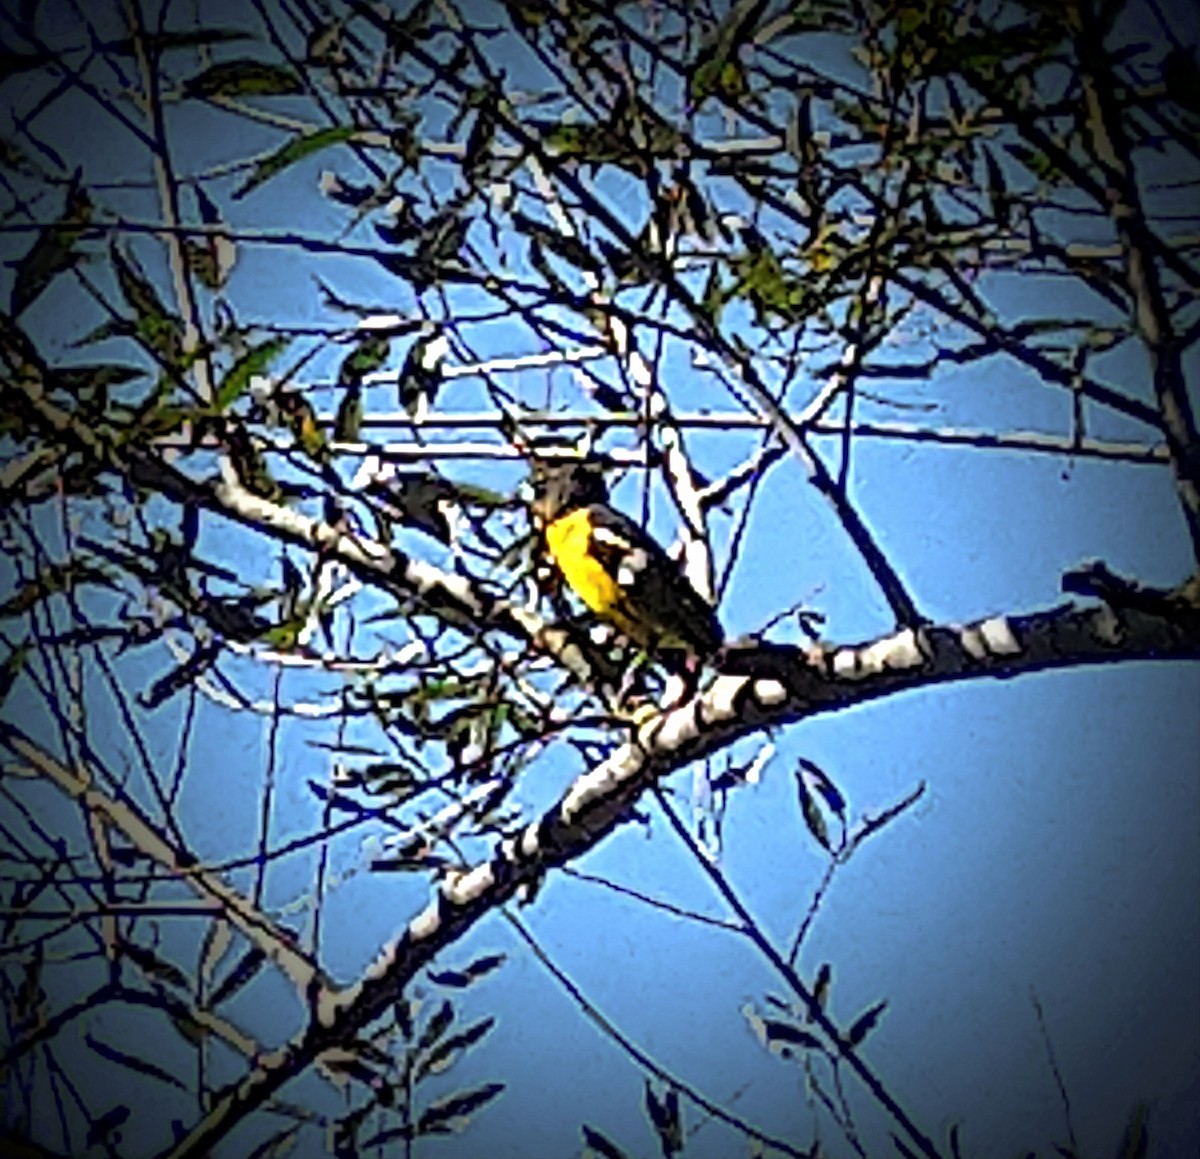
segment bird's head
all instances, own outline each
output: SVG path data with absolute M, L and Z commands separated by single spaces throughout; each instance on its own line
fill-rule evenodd
M 586 461 L 566 462 L 548 462 L 534 460 L 530 480 L 534 497 L 532 507 L 535 518 L 544 526 L 568 511 L 595 503 L 604 503 L 609 495 L 600 464 Z

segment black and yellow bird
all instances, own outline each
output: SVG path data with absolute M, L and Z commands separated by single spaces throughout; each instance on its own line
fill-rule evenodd
M 724 632 L 714 610 L 694 588 L 658 543 L 638 524 L 609 505 L 607 487 L 600 469 L 594 462 L 556 463 L 535 462 L 532 476 L 534 521 L 549 556 L 565 583 L 597 617 L 652 654 L 670 670 L 694 674 L 701 663 L 720 651 Z

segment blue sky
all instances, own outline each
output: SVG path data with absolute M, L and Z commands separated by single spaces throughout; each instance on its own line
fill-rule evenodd
M 879 814 L 924 782 L 921 801 L 839 867 L 797 960 L 805 980 L 832 962 L 831 1016 L 844 1026 L 881 998 L 889 1005 L 863 1052 L 889 1089 L 939 1146 L 959 1121 L 965 1155 L 1049 1154 L 1068 1129 L 1032 995 L 1039 1001 L 1082 1155 L 1112 1155 L 1135 1103 L 1149 1102 L 1153 1156 L 1190 1156 L 1200 1135 L 1200 779 L 1200 672 L 1194 664 L 1143 662 L 923 689 L 779 729 L 761 780 L 726 799 L 719 866 L 777 946 L 789 947 L 828 860 L 803 827 L 792 772 L 801 757 L 820 765 L 848 799 L 851 821 Z M 1195 567 L 1166 467 L 866 439 L 856 441 L 849 495 L 931 620 L 954 623 L 1057 606 L 1062 573 L 1092 558 L 1152 585 L 1173 586 Z M 768 1054 L 754 1037 L 745 1011 L 771 1015 L 766 995 L 786 992 L 749 942 L 735 933 L 670 915 L 595 882 L 560 872 L 515 916 L 590 1002 L 668 1071 L 770 1134 L 807 1147 L 816 1137 L 803 1066 Z M 460 968 L 483 954 L 506 953 L 505 966 L 461 994 L 422 976 L 412 990 L 422 1019 L 450 996 L 461 1027 L 489 1014 L 498 1019 L 483 1044 L 431 1083 L 423 1099 L 493 1080 L 508 1086 L 464 1134 L 428 1140 L 419 1150 L 436 1157 L 570 1156 L 582 1151 L 581 1122 L 597 1127 L 633 1156 L 658 1153 L 642 1104 L 644 1079 L 497 913 L 439 959 L 437 969 Z M 330 781 L 333 725 L 233 712 L 200 695 L 177 811 L 186 840 L 204 861 L 254 856 L 266 763 L 273 762 L 272 845 L 318 829 L 324 809 L 309 785 Z M 787 457 L 762 481 L 720 614 L 731 637 L 756 630 L 796 602 L 824 616 L 823 638 L 852 643 L 888 632 L 891 614 L 835 517 Z M 855 415 L 948 427 L 1068 433 L 1070 400 L 1005 360 L 942 366 L 925 381 L 866 384 L 917 412 L 860 398 Z M 429 882 L 418 875 L 369 872 L 383 828 L 365 824 L 330 839 L 318 956 L 334 981 L 349 984 L 429 899 Z M 361 258 L 317 259 L 288 245 L 244 245 L 226 292 L 245 322 L 346 326 L 320 303 L 313 272 L 344 296 L 403 313 L 417 308 L 412 291 Z M 626 825 L 573 868 L 715 919 L 731 916 L 649 797 L 642 822 Z M 149 221 L 158 213 L 143 149 L 78 92 L 32 122 L 91 183 L 137 180 L 96 193 L 108 212 Z M 348 215 L 317 192 L 321 169 L 364 179 L 347 151 L 323 153 L 235 201 L 238 173 L 204 182 L 235 229 L 336 236 Z M 158 1108 L 129 1127 L 129 1154 L 156 1150 L 197 1112 L 187 1095 L 97 1064 L 82 1040 L 63 1046 L 95 1109 L 121 1099 Z M 187 102 L 169 110 L 180 171 L 194 173 L 279 144 L 279 131 Z M 91 742 L 140 805 L 154 807 L 149 782 L 97 667 L 84 663 Z M 191 1078 L 193 1053 L 161 1018 L 121 1008 L 96 1011 L 90 1032 Z M 263 907 L 306 941 L 313 935 L 312 884 L 321 844 L 273 862 L 264 878 Z M 52 359 L 103 316 L 63 275 L 21 319 Z M 5 830 L 37 844 L 37 829 L 86 847 L 78 814 L 44 786 L 23 783 L 0 803 Z M 286 984 L 265 970 L 228 1005 L 227 1016 L 271 1045 L 299 1029 L 299 1009 Z M 206 518 L 199 547 L 252 583 L 279 582 L 278 552 L 244 529 Z M 578 751 L 558 742 L 525 773 L 511 799 L 528 819 L 555 800 L 588 765 Z M 1054 284 L 1010 275 L 985 284 L 999 317 L 1095 309 Z M 535 335 L 513 322 L 463 323 L 483 296 L 450 292 L 463 336 L 483 358 L 539 352 Z M 734 400 L 675 347 L 662 366 L 675 411 L 735 410 Z M 588 396 L 569 368 L 509 373 L 502 384 L 527 406 L 582 407 Z M 155 775 L 174 769 L 185 700 L 139 715 Z M 755 449 L 757 434 L 693 435 L 697 466 L 715 477 Z M 687 1105 L 688 1157 L 743 1155 L 746 1142 Z M 271 699 L 277 671 L 260 657 L 226 660 L 221 671 L 247 699 Z M 849 1075 L 846 1087 L 867 1155 L 888 1154 L 888 1123 Z M 55 725 L 26 682 L 4 704 L 4 717 L 54 744 Z M 162 950 L 193 969 L 206 926 L 200 920 L 159 922 Z M 329 702 L 338 680 L 285 669 L 277 688 L 283 704 Z M 169 668 L 167 653 L 149 649 L 113 659 L 130 695 Z M 1149 398 L 1143 365 L 1111 355 L 1090 367 L 1099 379 Z M 61 1001 L 97 982 L 95 963 L 49 968 L 45 985 Z M 490 404 L 479 378 L 462 377 L 442 389 L 439 408 L 473 412 Z M 310 1074 L 284 1090 L 288 1100 L 333 1115 L 340 1097 Z M 635 182 L 609 170 L 595 185 L 633 225 L 639 221 Z M 448 465 L 447 475 L 515 489 L 520 464 Z M 1088 432 L 1106 439 L 1146 438 L 1144 430 L 1089 403 Z M 689 821 L 702 803 L 692 768 L 668 779 L 670 797 Z M 650 530 L 669 543 L 679 521 L 659 484 L 651 488 Z M 934 352 L 918 313 L 897 339 L 898 358 Z M 615 505 L 640 515 L 643 478 L 634 472 L 613 487 Z M 48 5 L 44 35 L 69 42 L 76 28 L 67 5 Z M 218 1156 L 246 1155 L 263 1136 L 265 1119 L 225 1142 Z M 713 517 L 717 572 L 725 568 L 733 512 Z M 156 280 L 167 272 L 161 248 L 140 236 L 135 251 Z M 214 1046 L 210 1081 L 233 1080 L 243 1063 Z M 305 372 L 328 382 L 346 347 L 327 347 Z M 402 641 L 401 625 L 372 626 L 357 621 L 354 646 L 366 651 L 376 630 Z M 7 121 L 29 107 L 34 91 L 5 88 Z M 101 245 L 86 272 L 116 297 Z M 799 374 L 787 400 L 800 408 L 820 382 Z M 450 554 L 427 538 L 407 538 L 432 560 L 451 567 Z M 851 1153 L 825 1117 L 818 1133 L 833 1154 Z M 308 105 L 288 97 L 268 106 L 288 116 L 313 116 Z M 348 234 L 352 245 L 380 247 L 368 220 Z M 30 236 L 4 234 L 5 257 L 20 257 Z M 739 743 L 729 759 L 751 760 L 766 737 Z M 232 884 L 253 891 L 255 868 L 231 870 Z M 47 545 L 60 541 L 51 512 L 37 526 Z M 147 517 L 173 528 L 176 513 L 150 504 Z M 337 403 L 332 387 L 310 395 L 325 414 Z M 381 387 L 368 403 L 394 411 L 393 390 Z M 507 236 L 500 246 L 519 269 L 522 248 Z M 27 559 L 3 562 L 4 591 Z M 509 47 L 496 47 L 496 61 L 518 75 Z M 40 220 L 58 211 L 54 197 L 35 203 Z M 840 350 L 832 343 L 811 360 L 826 366 Z M 120 359 L 130 347 L 111 342 L 99 352 Z M 387 368 L 398 369 L 406 346 L 398 341 Z M 249 8 L 220 16 L 250 25 Z M 833 461 L 833 439 L 815 443 Z

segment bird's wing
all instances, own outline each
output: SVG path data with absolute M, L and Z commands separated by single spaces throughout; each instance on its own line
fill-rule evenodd
M 590 509 L 591 550 L 627 596 L 626 605 L 645 621 L 647 628 L 667 646 L 683 646 L 705 654 L 714 653 L 722 644 L 723 632 L 713 609 L 696 591 L 659 544 L 634 521 L 604 505 L 595 505 Z

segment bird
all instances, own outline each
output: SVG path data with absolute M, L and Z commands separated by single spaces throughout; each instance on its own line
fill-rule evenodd
M 531 509 L 535 525 L 555 568 L 570 589 L 602 622 L 606 621 L 674 673 L 694 678 L 701 664 L 721 650 L 725 636 L 715 609 L 700 595 L 660 545 L 632 519 L 611 507 L 604 475 L 596 462 L 582 460 L 564 463 L 535 461 L 531 479 L 534 498 Z

